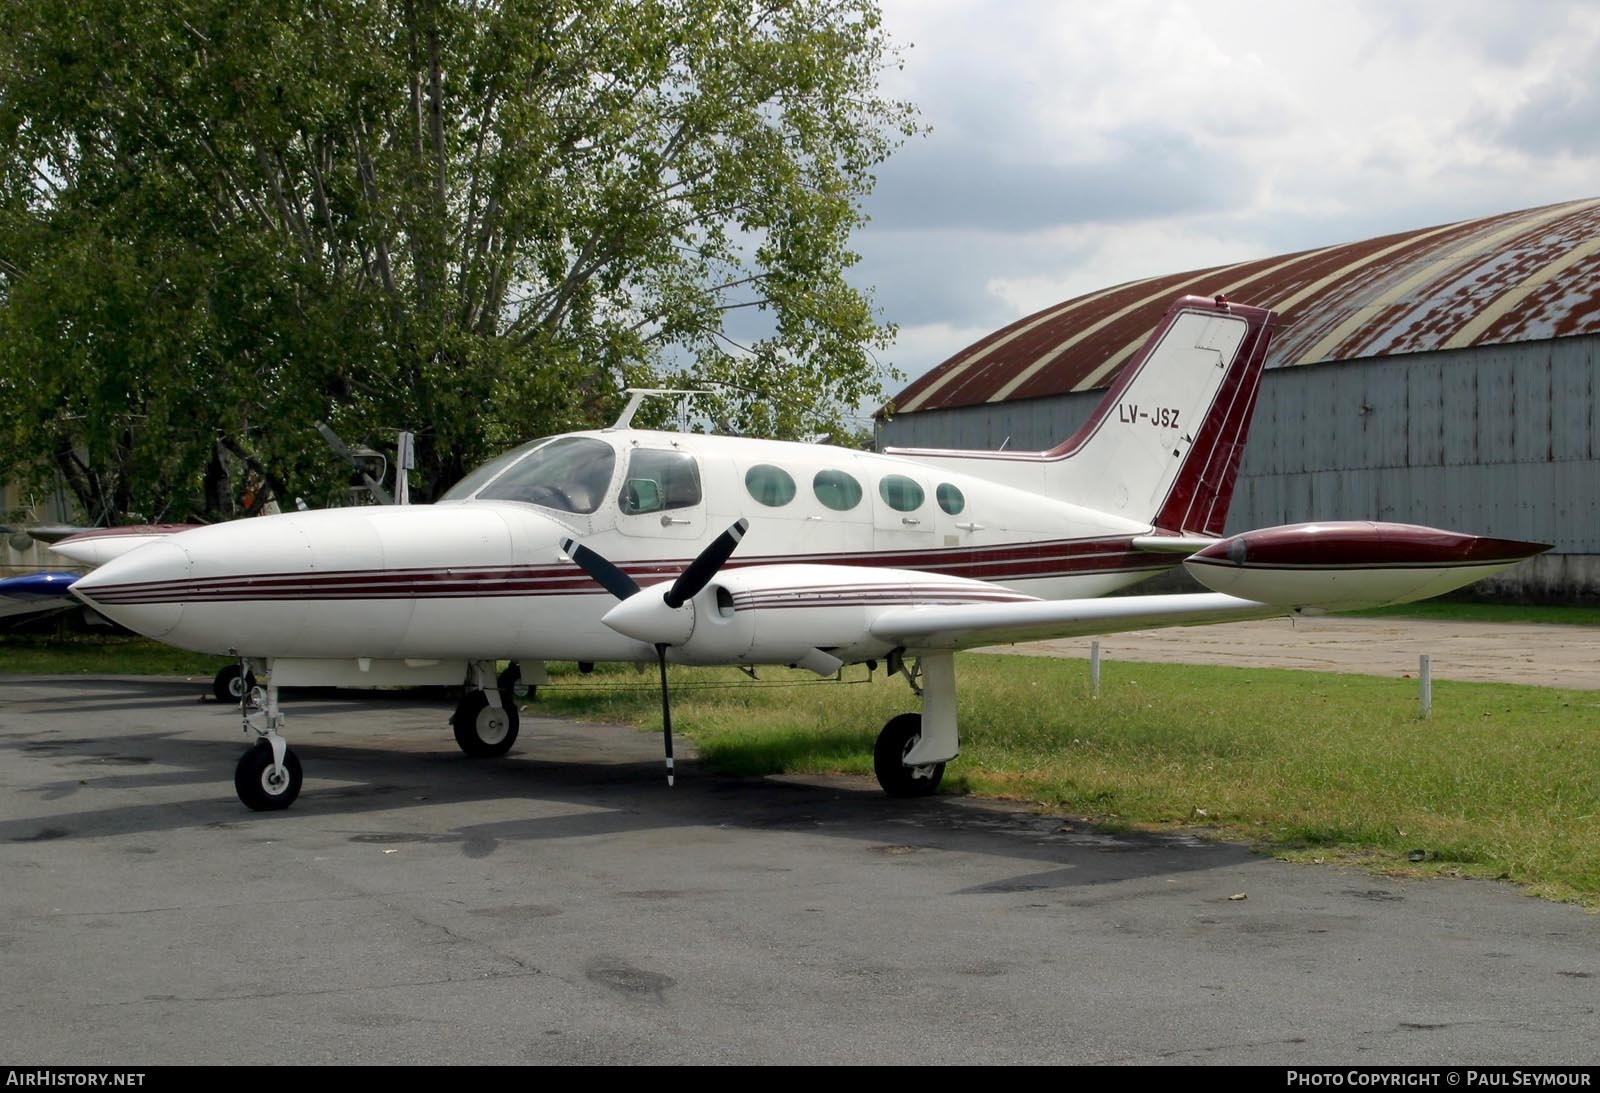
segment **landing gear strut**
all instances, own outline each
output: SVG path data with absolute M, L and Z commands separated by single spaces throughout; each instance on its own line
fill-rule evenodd
M 953 653 L 939 653 L 918 657 L 915 671 L 909 670 L 898 651 L 889 658 L 889 670 L 902 674 L 915 692 L 923 697 L 923 713 L 906 713 L 891 719 L 879 734 L 874 750 L 874 771 L 887 796 L 899 798 L 927 796 L 937 792 L 947 762 L 959 755 Z
M 254 732 L 258 738 L 240 758 L 235 770 L 235 788 L 241 802 L 254 811 L 274 811 L 288 808 L 299 795 L 303 780 L 300 762 L 279 732 L 284 717 L 278 706 L 278 689 L 273 679 L 269 660 L 264 693 L 255 692 L 254 677 L 247 664 L 240 665 L 240 678 L 250 680 L 251 687 L 241 700 L 243 727 L 246 733 Z
M 476 661 L 468 670 L 469 689 L 465 692 L 450 720 L 458 746 L 466 755 L 477 758 L 495 758 L 505 755 L 515 742 L 519 729 L 519 715 L 511 688 L 502 689 L 495 678 L 492 665 Z

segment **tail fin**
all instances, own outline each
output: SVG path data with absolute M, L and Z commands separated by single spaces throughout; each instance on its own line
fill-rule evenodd
M 1164 530 L 1221 535 L 1234 489 L 1276 316 L 1269 310 L 1186 296 L 1176 301 L 1089 419 L 1069 440 L 1047 454 L 1046 487 L 1052 495 L 1142 521 Z
M 996 481 L 1046 492 L 1051 496 L 1168 531 L 1221 535 L 1232 496 L 1276 316 L 1271 310 L 1186 295 L 1175 302 L 1084 425 L 1059 447 L 1045 452 L 965 452 L 888 448 L 890 454 L 914 457 Z

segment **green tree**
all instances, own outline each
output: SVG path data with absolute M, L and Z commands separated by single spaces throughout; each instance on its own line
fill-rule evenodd
M 879 395 L 885 378 L 873 355 L 891 333 L 844 275 L 856 259 L 848 245 L 875 168 L 915 126 L 912 108 L 877 92 L 878 73 L 895 60 L 873 0 L 69 0 L 0 0 L 0 475 L 56 467 L 96 519 L 181 517 L 217 484 L 220 448 L 249 459 L 283 491 L 319 497 L 341 473 L 312 428 L 321 419 L 355 442 L 407 426 L 418 432 L 418 494 L 427 499 L 489 453 L 528 436 L 600 423 L 617 408 L 619 391 L 681 370 L 690 384 L 722 384 L 707 414 L 742 431 L 788 436 L 841 429 L 857 404 Z

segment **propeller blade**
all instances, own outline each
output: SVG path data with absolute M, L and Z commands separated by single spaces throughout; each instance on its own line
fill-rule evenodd
M 737 547 L 748 528 L 748 520 L 740 519 L 703 550 L 679 576 L 663 599 L 668 607 L 675 609 L 700 592 L 722 567 Z
M 560 541 L 562 550 L 593 579 L 619 600 L 626 600 L 639 591 L 639 585 L 623 571 L 601 555 L 568 537 Z
M 658 655 L 660 673 L 663 726 L 667 780 L 669 787 L 674 786 L 674 762 L 669 693 L 667 679 L 667 664 L 666 655 L 668 647 L 666 643 L 657 643 L 655 647 Z

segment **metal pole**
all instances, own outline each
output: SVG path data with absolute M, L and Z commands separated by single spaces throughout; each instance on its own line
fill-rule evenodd
M 1431 657 L 1424 653 L 1420 658 L 1419 676 L 1420 682 L 1420 716 L 1424 719 L 1431 718 L 1432 698 L 1431 671 Z
M 408 431 L 402 431 L 398 433 L 396 468 L 396 485 L 395 498 L 397 504 L 404 505 L 409 504 L 409 471 L 415 466 L 414 435 Z
M 1092 642 L 1090 664 L 1090 681 L 1092 697 L 1098 697 L 1100 688 L 1101 666 L 1101 643 L 1097 640 Z

